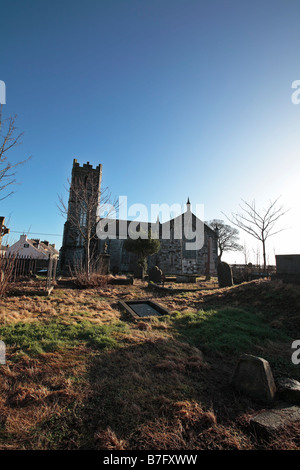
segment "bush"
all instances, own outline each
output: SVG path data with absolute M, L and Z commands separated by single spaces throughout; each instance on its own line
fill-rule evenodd
M 75 277 L 75 281 L 78 286 L 82 288 L 104 287 L 105 287 L 109 284 L 110 280 L 110 276 L 97 273 L 92 273 L 88 275 L 84 272 L 77 272 Z
M 94 259 L 90 259 L 89 268 L 88 271 L 82 259 L 78 259 L 74 265 L 73 269 L 70 269 L 70 273 L 73 278 L 75 278 L 75 282 L 78 286 L 82 288 L 105 287 L 110 282 L 111 276 L 107 274 L 106 267 L 102 266 L 99 256 Z

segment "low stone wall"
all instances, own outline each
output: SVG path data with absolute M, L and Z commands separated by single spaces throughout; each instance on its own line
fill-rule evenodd
M 196 280 L 199 276 L 192 274 L 180 274 L 176 275 L 176 282 L 183 283 L 196 283 Z

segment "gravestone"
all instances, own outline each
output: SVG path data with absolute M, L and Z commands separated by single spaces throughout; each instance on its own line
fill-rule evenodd
M 220 288 L 225 287 L 229 287 L 233 285 L 232 272 L 230 266 L 226 263 L 221 261 L 218 265 L 217 270 L 218 280 L 219 286 Z
M 296 255 L 276 255 L 276 274 L 272 276 L 272 279 L 278 279 L 283 281 L 283 282 L 295 284 L 300 284 L 300 254 Z
M 291 274 L 300 275 L 300 256 L 299 254 L 297 255 L 276 255 L 276 272 L 279 274 Z
M 155 283 L 160 283 L 162 282 L 163 274 L 162 270 L 159 267 L 155 266 L 151 268 L 150 267 L 149 274 L 149 279 L 150 283 L 151 281 Z
M 144 271 L 142 267 L 138 264 L 137 263 L 134 269 L 134 278 L 143 280 L 144 276 Z
M 269 365 L 268 361 L 259 357 L 245 354 L 241 356 L 237 365 L 232 381 L 232 385 L 238 390 L 244 393 L 250 397 L 262 401 L 269 402 L 274 399 L 276 391 L 276 387 L 272 372 Z
M 105 253 L 101 253 L 99 259 L 99 265 L 101 274 L 105 274 L 105 275 L 109 274 L 110 270 L 110 255 Z

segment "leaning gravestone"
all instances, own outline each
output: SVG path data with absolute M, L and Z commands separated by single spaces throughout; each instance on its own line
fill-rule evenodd
M 229 287 L 233 285 L 232 273 L 231 270 L 230 266 L 226 263 L 225 262 L 221 262 L 218 264 L 217 271 L 219 287 L 221 288 L 224 287 Z
M 259 357 L 245 354 L 241 356 L 237 365 L 232 381 L 232 385 L 238 390 L 252 398 L 260 401 L 269 402 L 274 399 L 276 392 L 276 387 L 272 372 L 269 365 L 268 361 Z
M 151 282 L 158 283 L 158 284 L 162 282 L 163 274 L 162 270 L 159 267 L 155 266 L 149 270 L 149 281 Z

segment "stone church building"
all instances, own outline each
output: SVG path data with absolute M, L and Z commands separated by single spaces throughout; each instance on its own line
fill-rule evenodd
M 184 213 L 164 223 L 146 223 L 147 230 L 152 229 L 160 241 L 160 249 L 158 253 L 148 257 L 148 267 L 157 266 L 166 274 L 185 274 L 212 275 L 216 274 L 217 260 L 217 233 L 192 213 L 189 199 Z M 88 163 L 81 166 L 74 158 L 72 173 L 67 220 L 64 226 L 64 234 L 60 257 L 61 269 L 66 270 L 74 265 L 75 261 L 84 258 L 86 249 L 78 226 L 86 224 L 86 217 L 82 208 L 76 207 L 76 199 L 74 195 L 78 181 L 88 181 L 95 187 L 90 189 L 91 194 L 96 191 L 100 194 L 101 186 L 102 168 L 101 164 L 94 168 Z M 137 260 L 137 256 L 123 249 L 124 239 L 119 233 L 124 233 L 124 225 L 127 234 L 132 221 L 114 220 L 115 225 L 114 238 L 110 237 L 99 239 L 97 235 L 97 211 L 95 210 L 92 215 L 93 221 L 91 251 L 96 256 L 104 252 L 108 254 L 110 259 L 110 270 L 114 273 L 131 273 L 135 271 Z M 197 238 L 186 237 L 185 227 L 199 235 L 201 243 L 197 245 L 191 245 Z M 74 225 L 74 218 L 80 219 L 82 223 Z M 119 230 L 122 225 L 122 231 Z

